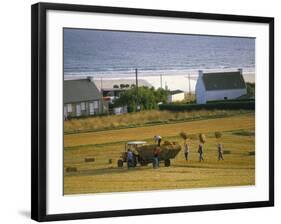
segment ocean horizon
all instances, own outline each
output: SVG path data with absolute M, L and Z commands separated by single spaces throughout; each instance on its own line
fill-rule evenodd
M 129 78 L 135 76 L 135 70 L 137 67 L 139 77 L 166 76 L 184 76 L 190 75 L 195 80 L 199 69 L 206 72 L 219 71 L 232 71 L 242 67 L 243 73 L 248 75 L 251 81 L 255 80 L 254 76 L 255 72 L 255 38 L 210 36 L 194 35 L 149 33 L 137 32 L 113 31 L 78 29 L 74 29 L 64 28 L 64 76 L 66 80 L 69 77 L 80 77 L 91 76 L 96 79 L 101 78 Z

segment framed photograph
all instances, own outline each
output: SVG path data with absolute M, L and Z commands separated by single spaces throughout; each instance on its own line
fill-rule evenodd
M 32 6 L 32 220 L 45 221 L 139 215 L 227 209 L 274 206 L 274 18 L 144 9 L 44 3 L 39 3 Z

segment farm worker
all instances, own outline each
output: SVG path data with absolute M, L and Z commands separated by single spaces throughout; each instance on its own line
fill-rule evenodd
M 186 143 L 184 143 L 184 153 L 186 161 L 188 160 L 189 150 L 188 144 Z
M 159 166 L 159 157 L 161 148 L 158 146 L 157 146 L 154 151 L 154 159 L 153 168 L 158 168 Z
M 161 142 L 162 138 L 162 137 L 158 135 L 159 136 L 154 136 L 155 143 L 156 141 L 159 147 Z
M 132 168 L 133 162 L 133 152 L 129 149 L 128 148 L 127 157 L 127 162 L 128 170 L 131 166 Z
M 223 154 L 222 145 L 220 142 L 218 145 L 218 160 L 225 160 L 223 158 Z
M 198 150 L 199 156 L 199 162 L 203 161 L 204 160 L 203 157 L 203 144 L 201 143 L 200 142 Z

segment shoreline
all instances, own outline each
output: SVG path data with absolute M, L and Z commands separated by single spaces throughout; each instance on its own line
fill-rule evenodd
M 148 83 L 155 88 L 161 88 L 161 74 L 162 76 L 162 88 L 169 87 L 167 88 L 171 90 L 175 90 L 179 89 L 189 93 L 189 76 L 190 78 L 190 91 L 194 93 L 198 75 L 198 70 L 194 71 L 167 71 L 163 72 L 159 71 L 144 73 L 146 72 L 140 71 L 138 73 L 138 77 L 139 81 L 147 82 Z M 118 73 L 114 74 L 108 73 L 99 74 L 101 73 L 92 74 L 94 73 L 88 73 L 65 75 L 63 80 L 70 80 L 91 77 L 98 87 L 101 80 L 108 82 L 112 81 L 112 85 L 117 84 L 122 82 L 122 80 L 126 81 L 130 83 L 134 82 L 135 78 L 134 70 L 130 74 Z M 243 71 L 243 75 L 245 82 L 255 83 L 255 71 Z M 230 70 L 230 69 L 214 69 L 210 70 L 202 70 L 209 72 L 219 72 L 236 71 L 234 69 Z

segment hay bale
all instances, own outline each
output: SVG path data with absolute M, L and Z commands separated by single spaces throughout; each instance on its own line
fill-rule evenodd
M 199 139 L 201 143 L 205 143 L 206 141 L 206 136 L 204 134 L 200 133 L 199 135 Z
M 77 168 L 75 167 L 66 167 L 66 172 L 77 172 Z
M 220 132 L 215 132 L 214 134 L 216 139 L 217 138 L 218 139 L 222 137 L 222 133 Z
M 162 144 L 167 145 L 172 145 L 172 143 L 168 141 L 164 141 L 164 143 Z
M 88 157 L 83 160 L 86 162 L 95 162 L 95 158 L 93 157 Z
M 229 150 L 225 150 L 224 149 L 223 154 L 231 154 L 231 151 Z
M 255 151 L 251 151 L 247 154 L 250 156 L 254 156 L 255 155 Z
M 179 134 L 181 138 L 183 138 L 185 141 L 188 137 L 188 136 L 186 132 L 180 132 L 180 134 Z

